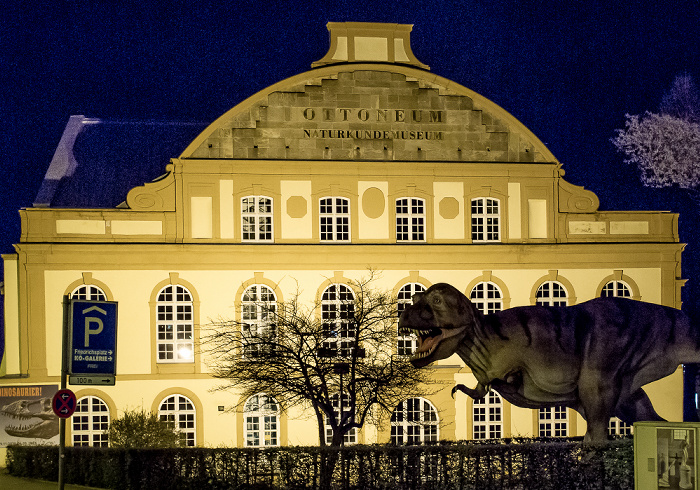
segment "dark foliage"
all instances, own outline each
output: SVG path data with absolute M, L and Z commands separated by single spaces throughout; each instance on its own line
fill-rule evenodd
M 625 439 L 594 446 L 582 446 L 581 441 L 557 440 L 510 439 L 500 443 L 476 441 L 419 446 L 290 447 L 271 449 L 215 449 L 193 448 L 154 449 L 66 448 L 66 481 L 75 484 L 118 489 L 163 488 L 194 489 L 319 489 L 321 480 L 320 470 L 328 458 L 338 458 L 332 478 L 332 489 L 523 489 L 633 489 L 633 440 Z M 37 446 L 9 446 L 7 466 L 12 475 L 57 480 L 57 447 Z

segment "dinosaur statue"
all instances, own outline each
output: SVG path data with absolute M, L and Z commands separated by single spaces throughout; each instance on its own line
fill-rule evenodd
M 5 432 L 9 435 L 15 437 L 49 439 L 59 434 L 59 421 L 57 416 L 52 412 L 52 398 L 42 398 L 33 400 L 19 400 L 3 406 L 0 413 L 7 416 L 12 419 L 19 419 L 20 425 L 6 425 Z M 36 418 L 40 421 L 31 421 Z
M 655 411 L 642 386 L 671 374 L 683 363 L 700 362 L 700 332 L 680 310 L 623 298 L 598 298 L 570 307 L 551 307 L 537 306 L 517 307 L 484 316 L 458 289 L 440 282 L 413 297 L 413 304 L 404 309 L 399 321 L 399 332 L 405 336 L 412 333 L 419 337 L 417 352 L 411 357 L 412 364 L 419 368 L 456 353 L 471 369 L 477 380 L 476 389 L 457 384 L 452 393 L 459 389 L 475 399 L 483 398 L 491 388 L 517 407 L 534 408 L 563 405 L 578 411 L 587 421 L 586 441 L 606 441 L 609 418 L 616 416 L 626 422 L 663 420 Z

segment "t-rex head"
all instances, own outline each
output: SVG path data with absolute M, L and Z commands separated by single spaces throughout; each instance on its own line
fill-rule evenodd
M 443 283 L 439 283 L 432 286 L 424 292 L 413 295 L 413 304 L 405 308 L 399 320 L 399 333 L 404 335 L 415 334 L 418 338 L 418 349 L 410 360 L 415 367 L 419 368 L 438 360 L 447 358 L 456 352 L 458 346 L 467 334 L 469 328 L 474 322 L 479 312 L 464 295 L 451 285 Z

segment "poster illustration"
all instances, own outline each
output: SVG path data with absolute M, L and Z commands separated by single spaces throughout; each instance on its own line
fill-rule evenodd
M 658 489 L 680 489 L 687 490 L 696 488 L 695 431 L 678 428 L 657 428 L 657 465 Z
M 18 385 L 16 386 L 0 386 L 0 447 L 5 447 L 10 444 L 59 444 L 59 419 L 54 413 L 52 407 L 52 398 L 58 390 L 58 385 Z

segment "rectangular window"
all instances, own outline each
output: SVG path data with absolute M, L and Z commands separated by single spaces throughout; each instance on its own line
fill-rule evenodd
M 564 437 L 568 436 L 568 419 L 567 408 L 563 406 L 557 406 L 539 409 L 539 437 Z
M 320 200 L 320 213 L 319 217 L 320 231 L 320 241 L 346 242 L 350 242 L 350 207 L 348 199 L 335 197 L 328 197 Z
M 397 241 L 425 241 L 425 207 L 423 199 L 413 198 L 402 198 L 396 200 L 396 237 Z
M 499 200 L 490 198 L 476 198 L 471 200 L 471 234 L 473 242 L 496 242 L 500 241 L 500 205 Z
M 242 237 L 242 241 L 247 242 L 273 242 L 273 202 L 271 198 L 260 196 L 249 196 L 242 198 L 241 203 Z

